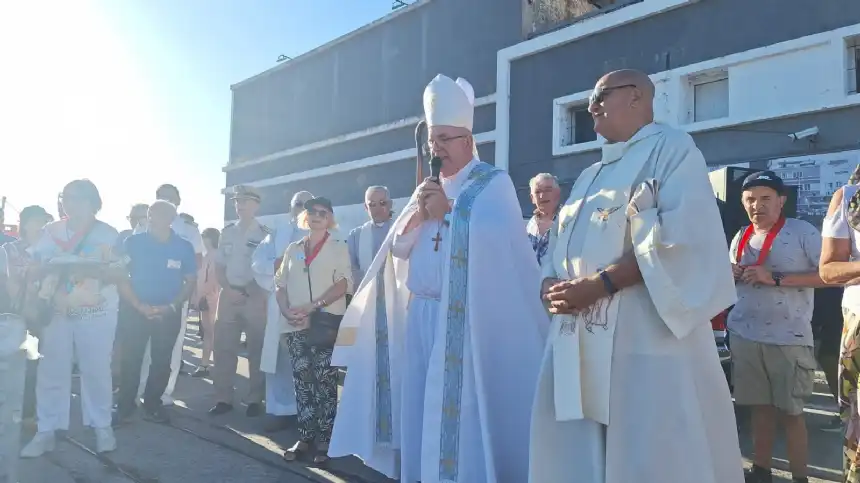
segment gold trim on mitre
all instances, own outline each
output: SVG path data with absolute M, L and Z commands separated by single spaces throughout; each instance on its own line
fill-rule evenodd
M 439 74 L 427 85 L 424 91 L 423 98 L 424 111 L 428 127 L 438 125 L 459 127 L 467 129 L 471 132 L 473 127 L 475 95 L 474 90 L 470 83 L 464 79 L 459 78 L 455 81 L 445 75 Z

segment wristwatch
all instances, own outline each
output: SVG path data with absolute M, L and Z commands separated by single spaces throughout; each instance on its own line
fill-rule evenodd
M 609 295 L 613 295 L 619 291 L 618 289 L 611 280 L 608 275 L 604 270 L 600 269 L 598 272 L 601 279 L 604 285 L 605 290 Z
M 782 280 L 785 276 L 782 272 L 778 272 L 774 271 L 773 273 L 772 271 L 772 278 L 774 282 L 776 287 L 780 287 L 781 286 L 781 282 Z

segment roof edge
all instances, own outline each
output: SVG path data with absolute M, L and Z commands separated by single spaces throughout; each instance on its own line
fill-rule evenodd
M 417 9 L 435 0 L 418 0 L 413 3 L 393 11 L 382 17 L 306 52 L 290 60 L 285 60 L 262 72 L 235 83 L 230 86 L 231 91 L 255 80 L 264 77 L 284 68 L 294 65 L 309 58 L 326 51 L 342 43 L 347 41 L 360 34 L 377 27 L 407 13 Z

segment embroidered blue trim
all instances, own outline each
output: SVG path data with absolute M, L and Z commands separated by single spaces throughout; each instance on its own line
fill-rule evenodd
M 460 417 L 463 383 L 463 364 L 465 340 L 468 329 L 467 296 L 470 216 L 475 199 L 488 185 L 492 179 L 503 171 L 481 162 L 469 174 L 468 179 L 473 182 L 459 196 L 454 206 L 451 228 L 451 252 L 446 330 L 440 448 L 439 467 L 440 480 L 444 482 L 457 482 L 459 474 L 459 453 Z
M 389 345 L 388 323 L 384 281 L 385 269 L 389 260 L 384 264 L 377 276 L 376 315 L 375 322 L 376 352 L 376 442 L 382 444 L 390 444 L 392 440 L 392 400 L 390 374 Z

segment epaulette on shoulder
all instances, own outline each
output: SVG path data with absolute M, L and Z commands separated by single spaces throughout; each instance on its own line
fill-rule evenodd
M 266 225 L 260 224 L 261 231 L 262 231 L 266 234 L 272 234 L 274 231 Z
M 224 229 L 235 227 L 238 224 L 235 222 L 229 222 L 231 223 L 227 223 L 224 227 Z

